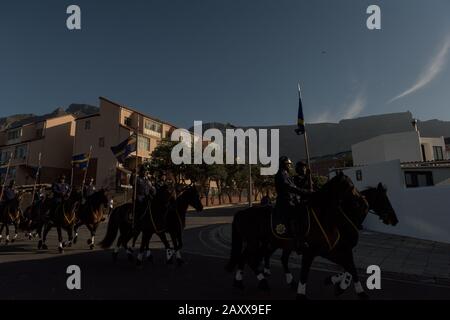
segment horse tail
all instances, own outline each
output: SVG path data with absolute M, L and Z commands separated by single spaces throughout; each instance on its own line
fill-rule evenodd
M 240 210 L 235 216 L 232 223 L 232 230 L 231 241 L 232 239 L 230 258 L 227 265 L 225 269 L 229 272 L 233 272 L 236 266 L 239 262 L 242 253 L 243 245 L 243 238 L 239 231 L 239 227 L 240 217 L 242 212 Z
M 110 248 L 116 238 L 120 225 L 121 211 L 121 207 L 116 207 L 112 212 L 109 219 L 106 234 L 104 238 L 100 243 L 101 248 L 105 249 Z

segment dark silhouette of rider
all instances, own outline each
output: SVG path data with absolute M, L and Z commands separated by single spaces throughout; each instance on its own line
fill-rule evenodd
M 290 231 L 294 237 L 297 248 L 303 249 L 307 246 L 304 240 L 304 231 L 301 226 L 302 216 L 305 212 L 299 209 L 299 198 L 305 198 L 310 193 L 309 190 L 300 188 L 295 184 L 294 179 L 290 176 L 290 171 L 292 163 L 288 157 L 284 156 L 280 158 L 279 169 L 275 177 L 275 186 L 277 194 L 276 205 L 276 209 L 285 217 L 288 222 Z
M 53 214 L 55 213 L 57 208 L 69 197 L 71 190 L 70 186 L 66 183 L 66 179 L 65 175 L 61 175 L 58 180 L 58 181 L 53 183 L 52 188 L 52 194 L 53 192 L 52 201 L 52 208 L 51 213 Z
M 13 180 L 11 180 L 9 184 L 5 189 L 3 195 L 3 199 L 2 199 L 5 205 L 9 204 L 10 202 L 16 198 L 16 194 L 15 181 Z
M 96 186 L 95 188 L 94 178 L 90 178 L 88 184 L 84 186 L 83 191 L 83 197 L 85 201 L 90 197 L 96 192 Z
M 135 217 L 139 217 L 145 213 L 150 208 L 150 204 L 154 197 L 156 193 L 156 191 L 149 178 L 147 175 L 147 172 L 144 166 L 140 166 L 138 174 L 136 184 L 136 205 L 135 209 L 136 213 Z M 134 185 L 134 180 L 133 183 Z

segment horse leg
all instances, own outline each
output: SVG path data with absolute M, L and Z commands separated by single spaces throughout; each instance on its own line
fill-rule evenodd
M 57 225 L 58 242 L 58 249 L 59 253 L 63 253 L 64 252 L 63 245 L 62 229 L 61 226 Z
M 113 260 L 113 262 L 116 262 L 117 260 L 120 249 L 121 243 L 121 236 L 120 234 L 116 243 L 116 246 L 113 250 L 112 256 Z
M 353 279 L 354 284 L 354 288 L 357 295 L 360 299 L 368 299 L 369 297 L 365 292 L 359 278 L 355 264 L 352 250 L 349 250 L 335 260 L 344 268 L 346 272 L 340 275 L 341 281 L 335 284 L 336 292 L 337 295 L 340 295 L 348 289 Z
M 8 245 L 10 241 L 9 231 L 9 227 L 7 223 L 5 224 L 6 232 L 6 238 L 5 242 L 6 240 L 5 244 Z
M 172 264 L 173 262 L 174 253 L 174 249 L 172 249 L 167 239 L 166 239 L 167 243 L 166 248 L 166 264 Z M 170 237 L 172 241 L 173 247 L 174 248 L 177 246 L 177 241 L 176 236 L 172 233 L 170 233 Z M 164 233 L 164 238 L 166 238 L 166 235 Z
M 294 278 L 289 268 L 289 258 L 292 252 L 293 251 L 289 248 L 290 249 L 285 248 L 284 250 L 283 248 L 281 259 L 282 264 L 285 275 L 287 285 L 294 289 L 295 289 L 295 283 Z
M 0 243 L 2 240 L 2 233 L 5 226 L 5 225 L 3 222 L 0 228 Z
M 18 223 L 16 222 L 14 222 L 14 227 L 15 233 L 13 239 L 11 241 L 12 243 L 16 241 L 18 237 Z
M 68 237 L 68 241 L 66 242 L 65 240 L 63 243 L 63 247 L 71 247 L 73 242 L 73 229 L 72 227 L 68 227 L 67 231 Z
M 271 276 L 270 263 L 271 256 L 272 256 L 275 250 L 274 248 L 267 246 L 266 249 L 264 256 L 264 275 L 267 277 Z
M 91 238 L 87 240 L 87 244 L 88 244 L 91 250 L 93 250 L 95 247 L 95 234 L 96 232 L 95 227 L 91 227 L 90 225 L 86 225 L 91 234 Z
M 144 255 L 146 248 L 149 244 L 152 234 L 149 232 L 142 232 L 142 236 L 140 248 L 139 252 L 137 256 L 137 263 L 136 261 L 137 266 L 142 266 L 143 264 Z
M 314 255 L 310 252 L 304 252 L 302 256 L 302 262 L 301 267 L 300 280 L 297 289 L 297 300 L 305 300 L 306 298 L 306 286 L 310 269 L 313 261 L 314 259 Z
M 261 263 L 264 257 L 265 251 L 264 253 L 264 248 L 261 248 L 258 243 L 254 242 L 254 243 L 247 243 L 248 263 L 249 266 L 255 274 L 257 278 L 258 282 L 258 289 L 266 291 L 270 289 L 266 278 L 261 267 Z
M 46 243 L 48 233 L 51 229 L 52 228 L 52 224 L 51 223 L 47 223 L 44 228 L 42 244 L 42 249 L 47 251 L 48 247 Z
M 181 233 L 174 233 L 174 237 L 176 240 L 174 243 L 174 249 L 176 258 L 176 262 L 178 266 L 180 266 L 185 263 L 184 262 L 181 255 L 181 250 L 183 246 L 182 236 Z
M 77 222 L 74 227 L 74 233 L 73 244 L 76 244 L 78 239 L 78 230 L 81 226 L 82 224 L 81 220 L 80 222 Z

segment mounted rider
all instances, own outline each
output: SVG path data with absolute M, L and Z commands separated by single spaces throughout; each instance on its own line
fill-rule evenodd
M 11 180 L 8 186 L 4 189 L 2 202 L 3 202 L 4 205 L 10 204 L 9 203 L 16 198 L 17 193 L 14 180 Z
M 289 172 L 292 164 L 291 160 L 285 156 L 281 156 L 279 163 L 279 169 L 275 177 L 275 186 L 277 194 L 276 205 L 276 210 L 284 216 L 288 222 L 291 233 L 295 239 L 296 247 L 305 248 L 306 246 L 304 239 L 304 230 L 301 229 L 305 223 L 302 223 L 305 215 L 303 210 L 300 209 L 299 199 L 304 199 L 310 194 L 309 190 L 298 187 L 295 183 Z
M 146 210 L 150 208 L 150 204 L 154 197 L 156 193 L 155 187 L 152 184 L 147 174 L 145 167 L 141 165 L 139 169 L 139 172 L 137 177 L 137 181 L 134 181 L 135 177 L 132 177 L 132 182 L 136 187 L 136 203 L 135 210 L 138 215 L 135 214 L 135 217 L 139 217 L 144 214 Z
M 63 174 L 59 177 L 58 181 L 54 182 L 52 186 L 52 194 L 53 192 L 52 201 L 52 208 L 51 213 L 55 213 L 57 208 L 70 196 L 71 190 L 70 186 L 66 183 L 66 178 L 64 174 Z
M 86 200 L 93 195 L 96 191 L 95 183 L 94 182 L 94 178 L 91 177 L 89 180 L 88 184 L 83 187 L 83 197 L 84 201 L 88 201 Z

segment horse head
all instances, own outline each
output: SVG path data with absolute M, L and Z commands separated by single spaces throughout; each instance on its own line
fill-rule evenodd
M 200 195 L 197 188 L 195 184 L 192 184 L 186 188 L 184 192 L 187 196 L 188 202 L 188 204 L 196 209 L 197 213 L 203 211 L 203 204 L 202 204 Z
M 366 190 L 362 192 L 366 197 L 369 201 L 370 209 L 375 214 L 382 220 L 384 224 L 393 226 L 397 225 L 399 221 L 388 197 L 387 193 L 387 189 L 381 182 L 375 187 L 370 187 Z

